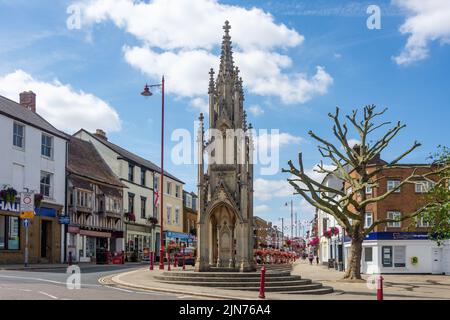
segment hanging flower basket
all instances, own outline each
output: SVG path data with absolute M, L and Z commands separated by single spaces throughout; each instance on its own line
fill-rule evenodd
M 339 228 L 337 227 L 331 227 L 330 230 L 332 234 L 333 235 L 339 235 Z
M 128 220 L 129 221 L 135 222 L 136 221 L 136 217 L 135 217 L 134 213 L 130 212 L 126 213 L 125 212 L 125 216 Z
M 411 264 L 413 265 L 417 265 L 418 263 L 418 257 L 417 256 L 413 256 L 412 258 L 411 256 Z
M 315 237 L 313 238 L 309 241 L 309 245 L 312 246 L 316 246 L 318 245 L 320 241 L 318 237 Z
M 158 224 L 158 219 L 154 217 L 149 217 L 148 219 L 149 223 L 152 223 L 150 224 L 154 225 Z
M 6 202 L 14 203 L 16 202 L 17 192 L 14 188 L 10 187 L 0 191 L 0 199 Z

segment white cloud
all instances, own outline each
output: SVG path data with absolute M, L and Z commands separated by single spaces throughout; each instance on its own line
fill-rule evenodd
M 258 214 L 265 213 L 269 211 L 270 211 L 270 207 L 267 205 L 258 205 L 254 207 L 254 213 Z
M 209 109 L 208 102 L 203 98 L 198 97 L 191 100 L 190 105 L 197 110 L 205 114 L 207 114 L 209 113 Z
M 429 56 L 429 49 L 428 47 L 430 42 L 440 40 L 441 43 L 450 43 L 450 1 L 446 0 L 394 0 L 392 3 L 407 11 L 407 19 L 400 28 L 401 34 L 410 34 L 406 44 L 402 51 L 398 56 L 394 57 L 395 62 L 400 65 L 407 65 L 425 59 Z
M 275 180 L 270 180 L 261 178 L 257 178 L 254 182 L 254 195 L 257 200 L 266 201 L 271 200 L 274 198 L 280 198 L 292 196 L 295 190 L 289 183 L 287 179 Z M 317 164 L 311 168 L 306 170 L 306 174 L 314 180 L 318 182 L 322 182 L 326 174 L 315 172 L 318 169 Z M 331 165 L 324 165 L 325 169 L 334 171 L 335 167 Z M 291 176 L 288 178 L 295 178 L 295 176 Z
M 18 101 L 19 93 L 30 90 L 36 93 L 36 104 L 37 112 L 54 126 L 59 129 L 67 131 L 71 133 L 81 128 L 93 131 L 98 128 L 101 128 L 108 132 L 113 132 L 121 130 L 121 123 L 118 113 L 107 103 L 94 95 L 81 91 L 77 91 L 69 85 L 60 83 L 57 79 L 51 82 L 45 82 L 34 79 L 31 75 L 22 70 L 18 70 L 14 72 L 0 77 L 0 94 L 13 100 Z
M 255 137 L 255 149 L 261 154 L 266 154 L 270 150 L 276 150 L 284 146 L 296 144 L 299 144 L 305 140 L 301 137 L 294 136 L 288 133 L 280 133 L 275 131 L 270 133 L 264 132 L 256 136 Z
M 249 107 L 248 110 L 252 115 L 256 117 L 261 115 L 264 114 L 264 110 L 258 105 L 253 105 Z
M 231 33 L 235 52 L 235 60 L 240 69 L 246 88 L 251 92 L 258 95 L 279 97 L 286 104 L 303 103 L 318 95 L 324 95 L 334 80 L 322 67 L 317 67 L 315 74 L 310 76 L 304 73 L 287 73 L 286 70 L 292 66 L 292 60 L 287 56 L 276 51 L 298 46 L 304 41 L 304 36 L 282 24 L 275 23 L 273 16 L 257 8 L 247 9 L 242 7 L 222 4 L 215 0 L 155 0 L 148 3 L 130 0 L 86 0 L 80 2 L 83 14 L 83 24 L 101 23 L 111 20 L 118 27 L 133 35 L 142 42 L 142 46 L 124 47 L 125 60 L 139 70 L 156 79 L 164 73 L 167 77 L 167 90 L 179 96 L 191 98 L 205 95 L 208 87 L 208 71 L 212 66 L 217 70 L 219 60 L 216 53 L 221 44 L 223 32 L 222 27 L 225 20 L 229 20 L 232 27 Z
M 274 198 L 284 197 L 288 197 L 292 195 L 294 190 L 290 184 L 285 179 L 281 180 L 269 180 L 260 178 L 256 178 L 254 182 L 254 196 L 257 200 L 266 201 L 271 200 Z
M 361 142 L 360 140 L 356 139 L 350 139 L 346 142 L 348 142 L 349 146 L 353 148 L 355 145 L 359 145 Z

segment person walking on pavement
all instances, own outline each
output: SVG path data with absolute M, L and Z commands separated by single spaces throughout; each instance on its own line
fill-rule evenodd
M 314 257 L 312 253 L 310 253 L 308 257 L 310 264 L 311 266 L 312 264 Z
M 316 264 L 319 265 L 319 256 L 316 256 Z

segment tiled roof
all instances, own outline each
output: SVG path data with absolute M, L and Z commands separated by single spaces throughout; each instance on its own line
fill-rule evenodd
M 59 137 L 64 139 L 68 139 L 68 136 L 54 127 L 47 121 L 38 114 L 26 108 L 18 103 L 0 95 L 0 113 L 6 116 L 26 124 L 42 130 L 48 133 Z
M 120 155 L 125 159 L 129 160 L 152 171 L 159 173 L 162 169 L 152 162 L 141 157 L 107 140 L 101 138 L 83 129 L 81 130 L 85 132 L 112 150 Z M 185 183 L 166 171 L 164 171 L 164 175 L 183 184 Z
M 73 174 L 113 186 L 124 187 L 124 185 L 120 182 L 118 178 L 104 161 L 91 142 L 84 141 L 75 137 L 71 137 L 69 142 L 68 151 L 68 171 Z

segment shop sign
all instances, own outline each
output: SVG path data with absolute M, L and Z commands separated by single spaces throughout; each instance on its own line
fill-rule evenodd
M 0 210 L 3 211 L 17 212 L 18 214 L 20 211 L 20 204 L 18 203 L 14 203 L 8 202 L 1 200 L 0 201 Z

